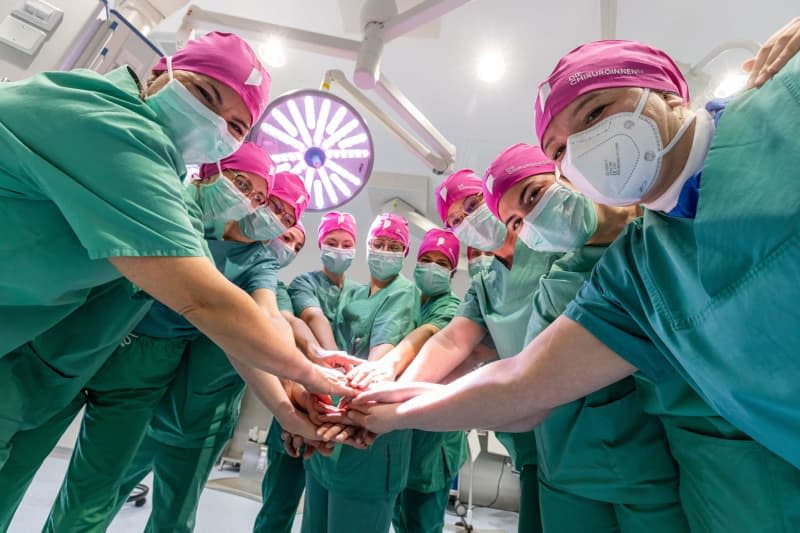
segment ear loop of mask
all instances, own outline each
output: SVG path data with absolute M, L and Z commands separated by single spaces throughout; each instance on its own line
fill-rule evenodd
M 172 64 L 172 56 L 167 56 L 166 58 L 166 62 L 169 80 L 169 81 L 173 81 L 174 79 L 173 69 Z

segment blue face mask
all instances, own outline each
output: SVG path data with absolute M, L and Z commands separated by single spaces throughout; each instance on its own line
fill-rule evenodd
M 381 281 L 386 280 L 398 274 L 402 269 L 404 258 L 404 252 L 387 252 L 368 249 L 367 254 L 367 259 L 370 272 L 373 277 Z
M 476 275 L 480 272 L 489 270 L 494 260 L 494 256 L 486 255 L 481 255 L 473 258 L 468 261 L 468 274 L 470 278 L 474 277 Z
M 416 266 L 414 273 L 415 283 L 424 295 L 429 296 L 437 296 L 450 291 L 450 285 L 451 273 L 449 269 L 435 263 L 421 263 Z
M 474 248 L 485 251 L 492 251 L 502 247 L 505 241 L 507 233 L 505 226 L 498 220 L 492 214 L 487 205 L 484 202 L 481 206 L 464 218 L 462 222 L 453 230 L 456 237 L 463 243 Z
M 239 228 L 242 234 L 249 239 L 265 241 L 274 239 L 284 233 L 287 229 L 276 215 L 266 206 L 259 207 L 251 214 L 243 218 L 239 222 Z
M 323 265 L 327 271 L 333 274 L 342 274 L 350 267 L 355 255 L 355 248 L 345 249 L 322 245 L 321 250 L 321 260 Z
M 203 104 L 178 80 L 173 77 L 172 58 L 168 56 L 167 63 L 169 82 L 156 93 L 147 97 L 146 103 L 156 114 L 159 120 L 167 129 L 171 138 L 181 153 L 185 163 L 192 164 L 200 164 L 222 160 L 232 154 L 240 147 L 241 143 L 230 134 L 226 121 Z
M 594 204 L 588 197 L 556 183 L 550 186 L 533 209 L 524 219 L 517 237 L 532 250 L 553 252 L 577 250 L 584 246 L 597 229 L 597 216 Z
M 293 247 L 289 246 L 286 242 L 279 238 L 275 238 L 265 245 L 268 251 L 276 260 L 281 268 L 282 268 L 290 264 L 296 257 L 297 253 Z
M 227 222 L 233 220 L 240 220 L 249 214 L 254 212 L 251 201 L 228 179 L 224 176 L 221 171 L 214 182 L 207 185 L 199 184 L 198 202 L 202 212 L 202 220 L 211 221 Z M 195 186 L 193 183 L 186 186 Z

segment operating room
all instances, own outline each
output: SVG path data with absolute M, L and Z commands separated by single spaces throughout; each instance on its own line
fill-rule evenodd
M 800 532 L 800 313 L 797 309 L 800 251 L 800 11 L 791 1 L 467 0 L 1 0 L 0 19 L 0 214 L 7 226 L 0 253 L 0 532 L 258 532 L 347 533 Z

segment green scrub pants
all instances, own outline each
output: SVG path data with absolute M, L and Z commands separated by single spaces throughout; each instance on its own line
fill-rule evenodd
M 617 532 L 626 533 L 673 533 L 677 531 L 683 531 L 685 527 L 676 530 L 675 524 L 685 524 L 686 520 L 680 505 L 674 502 L 662 504 L 615 504 L 588 499 L 565 492 L 549 485 L 540 479 L 539 495 L 540 499 L 542 525 L 546 533 L 613 533 Z
M 518 533 L 542 533 L 543 529 L 542 522 L 542 517 L 540 511 L 540 499 L 538 473 L 537 465 L 528 464 L 523 466 L 520 472 L 519 478 L 520 486 L 520 505 L 518 527 Z
M 141 444 L 121 486 L 113 514 L 121 508 L 134 488 L 152 470 L 154 479 L 151 494 L 152 510 L 144 531 L 164 533 L 191 533 L 195 525 L 198 503 L 209 474 L 231 436 L 231 432 L 227 431 L 217 435 L 210 446 L 196 448 L 172 446 L 147 435 Z
M 692 531 L 707 533 L 728 533 L 734 531 L 768 533 L 788 533 L 800 531 L 800 471 L 748 437 L 740 439 L 703 434 L 665 421 L 664 425 L 671 448 L 680 470 L 680 497 Z
M 161 339 L 130 335 L 129 342 L 118 349 L 88 384 L 85 393 L 86 407 L 79 435 L 68 470 L 43 531 L 48 532 L 79 531 L 104 531 L 112 519 L 116 493 L 143 437 L 155 410 L 173 378 L 187 342 L 181 339 Z
M 376 494 L 374 498 L 352 497 L 343 492 L 329 491 L 320 484 L 309 471 L 306 471 L 306 494 L 303 512 L 301 533 L 387 533 L 390 529 L 397 494 Z
M 47 422 L 72 401 L 112 353 L 126 334 L 132 330 L 149 309 L 152 301 L 135 295 L 131 284 L 125 279 L 118 279 L 91 290 L 86 302 L 54 327 L 11 352 L 0 356 L 0 389 L 2 396 L 0 403 L 0 469 L 11 454 L 11 440 L 17 432 L 35 428 Z
M 428 493 L 420 492 L 410 488 L 404 489 L 397 498 L 392 523 L 396 533 L 440 533 L 444 526 L 444 516 L 449 497 L 450 485 L 444 489 Z
M 257 533 L 290 533 L 292 528 L 305 485 L 305 470 L 302 457 L 296 458 L 281 451 L 268 448 L 268 467 L 262 482 L 262 507 L 256 519 L 253 531 Z
M 61 436 L 84 404 L 84 398 L 79 396 L 74 399 L 72 403 L 41 426 L 30 430 L 21 431 L 15 434 L 11 440 L 12 452 L 0 472 L 0 531 L 7 530 L 15 513 L 38 469 L 56 445 Z

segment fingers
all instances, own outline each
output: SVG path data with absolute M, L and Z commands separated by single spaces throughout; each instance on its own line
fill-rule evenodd
M 748 88 L 756 86 L 757 81 L 760 79 L 761 70 L 770 52 L 771 46 L 765 44 L 759 51 L 755 58 L 751 60 L 753 62 L 747 82 L 747 86 Z

